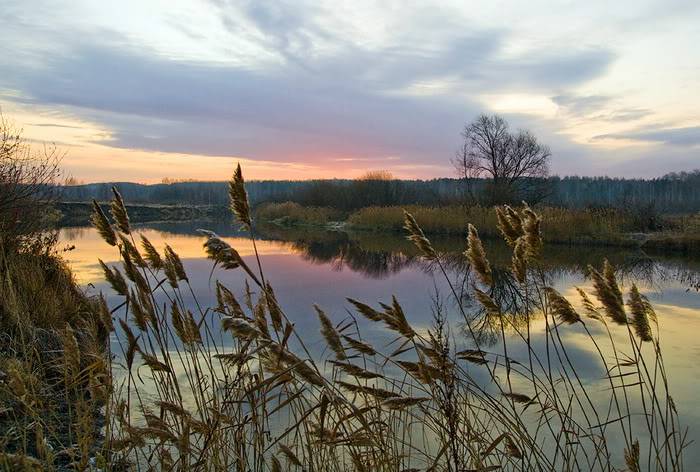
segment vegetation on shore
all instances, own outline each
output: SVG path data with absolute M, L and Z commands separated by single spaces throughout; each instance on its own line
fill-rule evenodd
M 700 240 L 700 216 L 667 217 L 663 219 L 637 212 L 608 209 L 595 209 L 575 210 L 560 208 L 543 207 L 537 209 L 543 219 L 543 237 L 547 243 L 606 245 L 637 247 L 642 246 L 661 250 L 665 249 L 686 252 L 698 252 Z M 256 208 L 255 215 L 258 220 L 287 226 L 308 225 L 324 226 L 342 221 L 347 229 L 378 232 L 403 232 L 403 211 L 410 211 L 426 234 L 465 235 L 469 224 L 479 227 L 481 236 L 488 238 L 499 238 L 498 222 L 491 207 L 457 205 L 437 207 L 409 206 L 366 207 L 350 213 L 323 207 L 305 207 L 290 202 L 283 204 L 264 204 Z M 668 228 L 664 230 L 651 231 L 649 227 Z
M 203 230 L 204 250 L 216 268 L 243 272 L 244 286 L 232 288 L 214 280 L 217 304 L 206 306 L 192 288 L 189 274 L 174 247 L 157 248 L 134 232 L 122 195 L 114 188 L 108 216 L 97 202 L 93 202 L 92 221 L 101 236 L 121 257 L 118 267 L 99 262 L 118 302 L 109 308 L 104 298 L 88 298 L 76 284 L 56 248 L 56 233 L 45 225 L 53 213 L 52 196 L 44 192 L 55 177 L 55 168 L 28 154 L 5 138 L 0 145 L 1 168 L 16 169 L 2 185 L 12 192 L 0 208 L 0 470 L 139 470 L 143 469 L 277 472 L 283 470 L 356 471 L 569 470 L 682 470 L 687 439 L 669 389 L 659 336 L 659 321 L 650 302 L 632 285 L 623 291 L 609 262 L 588 269 L 594 288 L 572 303 L 549 285 L 542 262 L 544 241 L 568 237 L 572 227 L 581 235 L 611 233 L 631 223 L 624 215 L 542 208 L 540 216 L 528 206 L 468 207 L 365 207 L 348 215 L 332 209 L 302 207 L 293 203 L 259 208 L 259 214 L 285 224 L 328 224 L 344 216 L 351 225 L 369 230 L 405 231 L 420 257 L 445 278 L 450 293 L 435 294 L 430 327 L 411 326 L 399 299 L 380 304 L 348 298 L 348 317 L 333 321 L 319 305 L 313 307 L 327 349 L 314 355 L 308 337 L 291 323 L 276 298 L 256 250 L 252 265 L 218 235 Z M 459 289 L 446 270 L 450 260 L 426 233 L 459 234 L 467 228 L 465 273 Z M 230 211 L 255 244 L 257 235 L 240 166 L 229 184 Z M 486 236 L 501 237 L 510 248 L 507 275 L 512 304 L 499 294 L 501 271 L 496 271 L 475 226 Z M 583 381 L 568 333 L 592 345 L 602 383 Z M 394 340 L 383 347 L 362 336 L 358 317 L 375 324 Z M 450 324 L 448 312 L 456 312 L 462 323 Z M 27 219 L 21 208 L 29 209 L 36 218 Z M 110 336 L 118 351 L 110 352 Z
M 102 424 L 111 391 L 110 361 L 107 349 L 107 339 L 111 326 L 111 317 L 102 301 L 87 297 L 78 286 L 56 247 L 57 233 L 50 228 L 55 216 L 51 188 L 58 175 L 57 156 L 53 150 L 35 154 L 0 115 L 0 470 L 51 470 L 62 468 L 87 469 L 89 457 L 95 458 L 101 444 Z
M 399 300 L 377 306 L 357 300 L 347 300 L 354 313 L 344 320 L 331 320 L 321 307 L 314 307 L 327 348 L 321 358 L 310 354 L 307 336 L 293 327 L 276 298 L 258 258 L 252 267 L 227 242 L 210 232 L 205 232 L 205 250 L 214 263 L 224 269 L 242 271 L 246 279 L 243 290 L 216 282 L 217 306 L 200 306 L 190 288 L 190 278 L 175 250 L 167 246 L 162 253 L 143 238 L 136 245 L 121 198 L 117 195 L 112 205 L 114 226 L 96 205 L 94 221 L 105 241 L 120 251 L 122 268 L 105 267 L 105 277 L 127 305 L 119 317 L 117 334 L 127 369 L 115 394 L 108 447 L 110 458 L 127 460 L 135 467 L 149 465 L 168 470 L 287 470 L 358 471 L 435 470 L 617 470 L 624 465 L 630 470 L 682 470 L 686 442 L 667 385 L 656 316 L 650 303 L 632 286 L 625 297 L 610 263 L 589 270 L 595 286 L 591 294 L 581 291 L 583 309 L 578 309 L 547 284 L 538 267 L 542 249 L 542 220 L 530 209 L 498 208 L 496 216 L 500 233 L 511 247 L 513 288 L 526 303 L 513 312 L 494 295 L 494 273 L 475 228 L 470 226 L 466 254 L 470 263 L 468 288 L 480 308 L 474 313 L 454 291 L 449 300 L 462 316 L 463 330 L 448 324 L 444 298 L 435 299 L 432 327 L 422 331 L 409 324 Z M 600 400 L 601 387 L 582 382 L 564 334 L 570 331 L 588 339 L 599 355 L 601 379 L 610 387 Z M 426 237 L 413 215 L 404 214 L 404 229 L 424 258 L 445 274 L 442 255 Z M 229 186 L 233 213 L 254 240 L 255 232 L 240 168 Z M 355 315 L 381 325 L 396 339 L 386 351 L 361 337 Z M 482 340 L 488 332 L 502 341 L 491 351 Z M 143 395 L 144 380 L 154 385 L 150 395 Z M 191 294 L 196 302 L 184 302 Z
M 339 210 L 328 207 L 306 207 L 293 202 L 285 202 L 283 203 L 270 203 L 262 205 L 255 210 L 256 217 L 262 221 L 270 222 L 284 226 L 303 225 L 325 225 L 339 221 L 345 218 L 345 213 Z
M 102 432 L 103 410 L 111 393 L 110 367 L 107 352 L 107 338 L 111 325 L 110 314 L 104 311 L 99 301 L 85 296 L 74 280 L 70 271 L 56 253 L 14 252 L 0 242 L 0 470 L 48 470 L 71 466 L 83 471 L 99 449 Z
M 570 210 L 546 207 L 537 210 L 543 219 L 543 234 L 546 242 L 586 243 L 597 242 L 620 243 L 624 241 L 623 234 L 634 229 L 634 221 L 624 213 L 612 210 Z M 409 207 L 405 210 L 413 214 L 426 233 L 445 234 L 466 234 L 469 224 L 479 227 L 481 235 L 492 238 L 499 237 L 498 220 L 492 208 L 477 206 L 468 207 L 456 206 L 436 208 Z M 360 210 L 349 217 L 348 222 L 353 228 L 364 229 L 398 231 L 402 230 L 402 221 L 403 209 L 395 207 L 373 207 Z

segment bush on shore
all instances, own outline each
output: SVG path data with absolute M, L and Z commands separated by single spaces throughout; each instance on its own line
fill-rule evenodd
M 255 209 L 256 218 L 265 221 L 273 222 L 284 225 L 292 225 L 309 224 L 320 225 L 338 221 L 344 218 L 344 212 L 328 207 L 308 207 L 292 202 L 285 202 L 283 203 L 269 203 L 261 205 Z
M 99 409 L 106 404 L 111 391 L 110 368 L 106 345 L 112 318 L 104 305 L 86 296 L 77 285 L 70 270 L 56 251 L 57 232 L 50 230 L 58 215 L 53 206 L 61 156 L 55 147 L 45 147 L 39 151 L 34 150 L 16 129 L 0 115 L 0 470 L 52 470 L 70 465 L 78 470 L 86 470 L 91 451 L 95 449 L 99 428 Z

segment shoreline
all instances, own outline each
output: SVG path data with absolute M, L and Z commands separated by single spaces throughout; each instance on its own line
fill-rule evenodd
M 547 229 L 543 230 L 545 243 L 566 246 L 584 246 L 634 248 L 652 252 L 670 252 L 695 256 L 700 255 L 700 234 L 669 231 L 627 232 L 613 233 L 608 237 L 575 236 L 578 230 L 572 227 L 570 236 L 564 235 L 548 237 Z M 365 208 L 346 214 L 330 209 L 298 206 L 302 214 L 277 214 L 272 217 L 266 217 L 264 205 L 256 211 L 258 222 L 283 229 L 295 229 L 304 228 L 328 231 L 353 232 L 402 235 L 403 230 L 400 225 L 390 223 L 384 226 L 359 223 L 352 221 L 361 218 L 361 214 L 374 208 Z M 132 223 L 141 224 L 175 222 L 183 222 L 195 220 L 215 220 L 232 215 L 227 207 L 216 205 L 176 205 L 134 204 L 127 205 Z M 89 225 L 89 216 L 92 210 L 92 204 L 87 202 L 59 202 L 56 207 L 61 213 L 59 224 L 63 227 L 75 227 Z M 426 235 L 467 237 L 467 222 L 465 217 L 463 228 L 451 218 L 444 218 L 450 223 L 422 227 Z M 500 239 L 498 232 L 493 229 L 481 232 L 483 239 Z M 426 209 L 435 212 L 454 210 L 448 207 Z M 483 221 L 474 221 L 474 224 L 486 229 Z M 394 208 L 378 208 L 382 212 L 388 212 Z M 328 219 L 340 216 L 345 219 Z M 100 202 L 104 208 L 108 203 Z M 319 216 L 319 210 L 325 210 Z M 561 210 L 566 214 L 568 210 Z

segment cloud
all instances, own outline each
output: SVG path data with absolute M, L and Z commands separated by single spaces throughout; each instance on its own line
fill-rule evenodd
M 113 47 L 81 47 L 64 57 L 50 59 L 46 64 L 52 73 L 27 73 L 15 78 L 15 87 L 21 88 L 28 103 L 66 106 L 93 121 L 104 123 L 114 131 L 109 145 L 176 152 L 186 152 L 212 155 L 241 154 L 268 159 L 285 159 L 292 155 L 344 152 L 356 155 L 386 154 L 395 149 L 412 154 L 434 150 L 440 141 L 458 133 L 459 123 L 477 112 L 475 106 L 463 101 L 463 107 L 440 100 L 390 96 L 359 86 L 335 86 L 332 82 L 296 71 L 259 71 L 187 62 L 179 62 Z M 455 124 L 452 130 L 440 129 L 449 123 Z
M 295 162 L 331 169 L 339 161 L 386 167 L 388 156 L 396 157 L 405 168 L 442 167 L 442 174 L 451 172 L 449 161 L 459 143 L 459 133 L 465 122 L 490 109 L 485 97 L 550 97 L 562 113 L 550 121 L 504 111 L 515 127 L 531 128 L 554 152 L 553 168 L 565 173 L 575 165 L 594 173 L 594 156 L 606 154 L 584 143 L 574 142 L 560 131 L 580 120 L 630 122 L 649 116 L 650 110 L 632 106 L 607 89 L 597 93 L 580 93 L 592 82 L 604 78 L 619 57 L 619 50 L 594 38 L 575 44 L 522 41 L 516 26 L 476 20 L 477 15 L 428 5 L 403 8 L 361 5 L 349 13 L 334 3 L 295 1 L 258 2 L 210 0 L 207 8 L 192 4 L 215 32 L 201 27 L 202 17 L 172 13 L 153 20 L 154 32 L 150 43 L 134 29 L 90 25 L 89 19 L 77 25 L 70 10 L 56 22 L 46 22 L 25 8 L 8 29 L 0 32 L 0 40 L 22 44 L 0 57 L 0 95 L 1 99 L 61 113 L 106 132 L 91 139 L 113 148 L 215 156 L 237 156 L 264 161 Z M 165 49 L 159 37 L 180 37 L 188 52 L 178 55 L 176 43 Z M 203 59 L 192 52 L 211 44 L 216 51 Z M 133 24 L 149 24 L 138 14 Z M 54 116 L 34 120 L 56 121 Z M 37 38 L 28 43 L 18 38 Z
M 408 86 L 432 80 L 451 81 L 453 89 L 476 90 L 520 87 L 571 86 L 596 75 L 611 56 L 607 53 L 573 52 L 567 56 L 547 54 L 540 59 L 502 59 L 499 52 L 505 34 L 491 31 L 470 31 L 431 48 L 365 48 L 336 37 L 297 16 L 272 11 L 255 3 L 246 12 L 261 31 L 272 38 L 272 49 L 284 52 L 284 62 L 263 67 L 179 60 L 156 54 L 153 50 L 131 46 L 125 38 L 110 34 L 100 41 L 68 44 L 65 52 L 44 57 L 40 66 L 19 64 L 4 79 L 2 85 L 22 92 L 16 100 L 34 104 L 66 107 L 73 113 L 111 129 L 109 146 L 206 155 L 237 155 L 255 159 L 276 160 L 296 159 L 317 164 L 328 157 L 381 159 L 388 155 L 399 155 L 406 163 L 445 164 L 454 151 L 462 125 L 481 111 L 480 105 L 461 94 L 444 93 L 427 97 L 405 92 Z M 330 55 L 303 54 L 303 50 L 321 38 L 326 41 L 335 41 L 336 50 Z
M 567 94 L 563 94 L 551 97 L 552 101 L 557 105 L 565 109 L 572 114 L 581 115 L 585 115 L 598 111 L 609 104 L 611 100 L 611 96 L 599 95 L 588 95 L 584 96 Z
M 615 110 L 605 117 L 611 121 L 623 122 L 640 120 L 641 119 L 652 115 L 654 113 L 652 111 L 647 109 L 641 108 L 624 108 Z
M 525 87 L 534 91 L 542 90 L 563 89 L 577 86 L 602 75 L 614 61 L 616 56 L 612 51 L 606 48 L 590 48 L 586 49 L 575 49 L 563 52 L 539 51 L 530 51 L 526 57 L 500 63 L 496 69 L 497 77 L 493 77 L 494 80 L 499 80 L 511 86 Z
M 619 139 L 646 142 L 659 143 L 683 147 L 691 147 L 700 146 L 700 126 L 692 127 L 662 128 L 659 129 L 649 128 L 623 133 L 616 133 L 600 135 L 594 137 L 595 140 L 614 139 Z
M 576 117 L 587 118 L 593 121 L 626 122 L 639 120 L 653 114 L 651 110 L 640 108 L 619 107 L 616 104 L 619 100 L 615 97 L 607 95 L 586 95 L 562 94 L 551 97 L 551 99 L 561 110 L 570 115 Z
M 30 123 L 31 126 L 42 127 L 52 127 L 56 128 L 75 129 L 83 129 L 79 126 L 67 125 L 63 124 L 53 123 Z

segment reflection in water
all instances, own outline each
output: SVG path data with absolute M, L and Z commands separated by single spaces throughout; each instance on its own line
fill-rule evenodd
M 431 267 L 422 261 L 414 245 L 405 239 L 402 234 L 334 231 L 314 228 L 289 228 L 272 225 L 259 225 L 258 232 L 259 238 L 273 245 L 263 245 L 263 250 L 293 251 L 311 263 L 329 264 L 337 270 L 345 268 L 371 278 L 382 279 L 408 268 L 414 267 L 429 271 Z M 638 249 L 592 246 L 548 245 L 543 251 L 546 255 L 540 263 L 547 280 L 556 280 L 566 276 L 587 276 L 589 264 L 598 268 L 606 258 L 616 269 L 616 274 L 621 282 L 634 281 L 650 289 L 659 290 L 670 283 L 677 282 L 690 290 L 700 290 L 700 261 L 676 255 L 650 256 Z M 201 245 L 204 240 L 195 233 L 199 228 L 208 229 L 225 238 L 236 238 L 236 249 L 243 255 L 253 253 L 245 232 L 238 231 L 228 222 L 191 221 L 150 223 L 144 229 L 157 241 L 177 237 L 179 250 L 185 252 L 185 257 L 202 257 Z M 467 263 L 462 251 L 467 247 L 464 238 L 449 236 L 430 236 L 433 246 L 445 255 L 445 263 L 452 273 L 466 272 Z M 483 243 L 492 266 L 508 272 L 511 262 L 511 251 L 503 241 L 488 240 Z M 83 227 L 62 229 L 62 239 L 69 241 L 93 239 L 87 236 L 93 229 Z M 507 276 L 503 275 L 503 283 L 507 283 Z M 186 245 L 179 244 L 184 238 Z
M 292 248 L 302 254 L 305 260 L 315 263 L 329 263 L 337 270 L 341 270 L 345 267 L 355 272 L 359 272 L 368 277 L 379 279 L 385 278 L 415 264 L 417 260 L 416 255 L 408 255 L 399 251 L 383 250 L 368 250 L 364 248 L 355 240 L 350 239 L 347 235 L 341 233 L 337 239 L 321 241 L 317 240 L 297 240 L 292 243 Z
M 433 238 L 434 247 L 443 252 L 443 263 L 457 287 L 458 295 L 470 312 L 465 314 L 473 323 L 478 345 L 493 346 L 499 341 L 501 328 L 510 332 L 521 330 L 541 313 L 540 300 L 533 284 L 523 289 L 515 279 L 510 268 L 512 252 L 507 245 L 499 241 L 485 241 L 486 250 L 492 266 L 494 284 L 489 294 L 503 310 L 508 322 L 502 327 L 500 318 L 488 314 L 481 304 L 471 299 L 468 288 L 473 282 L 466 257 L 457 249 L 465 244 L 462 238 Z M 429 271 L 435 269 L 419 257 L 414 245 L 395 235 L 368 233 L 349 233 L 336 231 L 292 231 L 271 227 L 262 233 L 265 237 L 288 241 L 291 247 L 310 262 L 330 264 L 337 271 L 345 267 L 366 277 L 381 279 L 411 267 Z M 671 258 L 663 259 L 653 258 L 638 250 L 614 250 L 598 247 L 581 249 L 562 246 L 548 246 L 543 252 L 547 255 L 542 262 L 539 276 L 543 285 L 555 285 L 556 281 L 566 278 L 588 279 L 589 266 L 599 267 L 603 260 L 608 259 L 617 268 L 616 275 L 623 285 L 634 283 L 658 292 L 674 281 L 696 291 L 700 285 L 700 264 Z
M 282 305 L 298 328 L 309 334 L 311 349 L 316 353 L 323 349 L 312 305 L 317 302 L 337 321 L 348 316 L 346 297 L 357 298 L 367 302 L 388 301 L 394 293 L 404 307 L 411 326 L 426 328 L 431 324 L 431 294 L 435 286 L 445 301 L 453 288 L 469 309 L 467 316 L 480 321 L 478 333 L 480 344 L 494 346 L 494 352 L 500 340 L 500 322 L 485 315 L 479 304 L 468 298 L 469 286 L 473 283 L 463 251 L 467 245 L 463 238 L 431 238 L 436 249 L 444 254 L 444 263 L 454 287 L 448 287 L 431 266 L 420 259 L 413 245 L 400 235 L 281 228 L 272 226 L 259 228 L 262 241 L 258 245 L 264 265 Z M 616 248 L 549 246 L 544 249 L 540 275 L 576 305 L 578 298 L 574 286 L 590 288 L 587 265 L 599 267 L 606 257 L 617 269 L 618 279 L 628 287 L 633 281 L 651 298 L 659 314 L 663 340 L 668 347 L 665 356 L 675 398 L 692 433 L 700 428 L 700 401 L 695 393 L 700 384 L 695 366 L 700 360 L 695 334 L 700 328 L 700 298 L 697 292 L 700 282 L 700 261 L 674 257 L 651 257 L 640 251 Z M 167 242 L 181 255 L 193 281 L 193 290 L 205 307 L 216 304 L 209 278 L 212 264 L 204 259 L 203 238 L 195 234 L 198 228 L 210 229 L 226 239 L 246 258 L 252 255 L 252 247 L 245 235 L 232 229 L 226 222 L 156 223 L 140 229 L 159 249 Z M 536 303 L 526 297 L 509 271 L 511 251 L 501 242 L 485 241 L 485 249 L 492 264 L 494 279 L 493 297 L 510 317 L 508 323 L 521 327 L 527 322 L 528 314 L 533 321 L 533 332 L 541 333 L 541 318 Z M 72 228 L 61 231 L 61 239 L 77 247 L 66 255 L 79 281 L 84 284 L 93 283 L 97 289 L 107 291 L 96 259 L 113 262 L 117 254 L 115 250 L 103 243 L 94 230 L 87 228 Z M 566 335 L 575 348 L 577 366 L 584 377 L 593 382 L 598 373 L 591 347 L 580 333 L 570 329 Z M 372 342 L 390 343 L 391 337 L 374 325 L 363 325 L 363 332 L 368 332 Z M 237 273 L 219 272 L 216 276 L 229 287 L 240 290 L 242 280 Z M 462 315 L 454 312 L 456 306 L 446 304 L 451 321 L 462 322 Z
M 382 280 L 409 269 L 429 273 L 436 269 L 421 259 L 414 245 L 398 234 L 359 232 L 330 231 L 311 228 L 284 228 L 273 225 L 264 225 L 258 230 L 262 240 L 258 248 L 262 255 L 295 254 L 310 264 L 328 266 L 337 272 L 348 270 L 368 279 Z M 540 263 L 540 277 L 548 285 L 556 285 L 559 280 L 578 279 L 586 285 L 589 265 L 597 267 L 607 258 L 616 268 L 618 280 L 623 284 L 635 283 L 653 292 L 660 293 L 666 288 L 677 286 L 697 292 L 700 287 L 700 262 L 676 257 L 651 257 L 639 250 L 596 247 L 573 247 L 554 245 L 544 248 L 545 257 Z M 511 249 L 502 241 L 485 241 L 484 245 L 493 269 L 494 285 L 489 294 L 509 317 L 508 327 L 522 327 L 530 319 L 536 318 L 539 310 L 534 290 L 522 290 L 511 273 Z M 453 287 L 462 303 L 471 310 L 464 315 L 475 321 L 480 344 L 492 345 L 498 341 L 500 322 L 487 315 L 481 305 L 470 297 L 471 276 L 466 258 L 461 250 L 467 243 L 460 237 L 432 237 L 433 246 L 442 254 L 443 264 L 453 281 Z M 238 231 L 227 223 L 205 221 L 169 222 L 150 224 L 141 231 L 158 247 L 170 241 L 184 259 L 203 258 L 202 237 L 196 235 L 197 229 L 208 228 L 225 238 L 234 238 L 233 244 L 242 256 L 253 254 L 253 248 L 245 233 Z M 109 261 L 114 257 L 114 251 L 94 237 L 93 229 L 84 227 L 62 229 L 61 239 L 74 243 L 79 242 L 79 247 L 69 258 L 81 283 L 100 281 L 103 275 L 97 263 L 98 258 Z M 423 296 L 429 287 L 424 287 Z
M 331 264 L 339 271 L 344 267 L 372 278 L 383 278 L 411 267 L 430 270 L 430 265 L 422 261 L 414 245 L 398 234 L 287 229 L 263 226 L 261 233 L 263 238 L 286 242 L 310 262 Z M 546 256 L 540 263 L 543 277 L 550 283 L 563 277 L 587 277 L 589 266 L 599 267 L 606 258 L 616 269 L 616 275 L 623 284 L 633 281 L 650 289 L 659 290 L 670 283 L 677 282 L 689 289 L 700 290 L 700 261 L 676 256 L 650 256 L 640 250 L 625 248 L 567 246 L 563 245 L 548 245 L 543 252 Z M 510 272 L 511 250 L 504 242 L 488 240 L 484 242 L 486 252 L 496 273 L 497 286 L 495 295 L 515 312 L 523 307 L 524 299 L 514 294 L 515 283 Z M 430 238 L 434 247 L 444 255 L 445 266 L 455 275 L 467 273 L 468 264 L 462 252 L 466 247 L 466 240 L 458 237 L 434 237 Z
M 409 269 L 429 273 L 436 269 L 421 259 L 414 245 L 398 234 L 362 232 L 326 231 L 313 228 L 284 228 L 273 225 L 265 225 L 258 229 L 261 239 L 258 249 L 263 256 L 295 254 L 305 262 L 315 265 L 325 265 L 337 272 L 348 270 L 367 279 L 384 280 Z M 544 249 L 545 256 L 540 264 L 540 277 L 548 285 L 555 285 L 561 280 L 579 279 L 581 284 L 587 284 L 588 265 L 598 267 L 606 258 L 616 267 L 618 280 L 625 284 L 635 283 L 655 293 L 660 293 L 666 288 L 677 286 L 690 291 L 700 290 L 700 262 L 676 257 L 651 257 L 639 250 L 596 247 L 572 247 L 553 245 Z M 502 241 L 485 241 L 484 245 L 493 269 L 494 285 L 489 294 L 509 317 L 506 329 L 523 327 L 528 320 L 537 318 L 539 310 L 534 290 L 522 290 L 510 271 L 511 251 Z M 497 342 L 500 335 L 500 321 L 490 317 L 479 303 L 471 299 L 469 288 L 473 282 L 466 258 L 461 250 L 467 243 L 460 237 L 432 237 L 433 246 L 442 254 L 442 261 L 452 280 L 454 289 L 469 313 L 463 314 L 475 323 L 479 343 L 490 346 Z M 203 258 L 202 238 L 196 234 L 198 228 L 208 228 L 225 238 L 234 238 L 232 243 L 243 256 L 253 254 L 253 248 L 245 233 L 235 230 L 229 223 L 196 222 L 170 222 L 150 224 L 141 230 L 157 247 L 169 242 L 184 259 Z M 91 228 L 64 228 L 61 233 L 61 239 L 79 247 L 68 257 L 80 282 L 84 284 L 100 281 L 103 276 L 96 259 L 111 261 L 116 253 L 97 238 Z M 429 286 L 423 287 L 422 295 L 426 296 Z
M 362 232 L 327 231 L 311 228 L 285 228 L 266 224 L 258 229 L 261 239 L 258 248 L 263 258 L 281 257 L 286 262 L 273 272 L 290 281 L 302 281 L 309 296 L 330 293 L 327 286 L 316 287 L 304 274 L 311 274 L 307 267 L 324 266 L 337 273 L 348 271 L 364 280 L 386 280 L 388 290 L 378 293 L 377 299 L 388 297 L 400 287 L 411 291 L 409 298 L 429 299 L 429 289 L 436 282 L 432 275 L 435 268 L 421 259 L 414 245 L 398 234 Z M 700 261 L 673 257 L 651 257 L 639 250 L 597 247 L 572 247 L 553 245 L 545 248 L 539 271 L 545 285 L 558 286 L 565 293 L 569 290 L 573 302 L 578 299 L 572 285 L 588 286 L 588 265 L 597 267 L 607 258 L 617 270 L 617 276 L 623 285 L 635 283 L 660 300 L 665 292 L 690 292 L 683 302 L 700 288 Z M 466 258 L 462 251 L 467 244 L 462 237 L 431 237 L 434 247 L 442 254 L 441 259 L 452 281 L 452 287 L 443 286 L 443 290 L 454 291 L 468 311 L 457 318 L 467 317 L 475 323 L 479 343 L 490 347 L 499 341 L 501 322 L 488 316 L 481 305 L 470 297 L 471 276 Z M 493 270 L 494 285 L 489 294 L 509 317 L 506 329 L 523 327 L 529 319 L 533 320 L 539 317 L 538 297 L 533 289 L 522 289 L 511 273 L 511 251 L 504 242 L 485 240 L 484 245 Z M 200 260 L 207 267 L 202 248 L 203 238 L 195 234 L 198 228 L 207 228 L 228 239 L 243 257 L 253 254 L 252 245 L 245 235 L 227 223 L 206 221 L 151 223 L 140 231 L 160 248 L 167 242 L 176 249 L 183 259 Z M 84 284 L 102 281 L 102 273 L 96 259 L 112 262 L 116 253 L 98 239 L 91 228 L 68 228 L 61 231 L 61 239 L 77 246 L 68 256 L 78 280 Z M 411 273 L 426 281 L 415 290 L 396 276 Z M 348 290 L 338 292 L 338 300 L 342 300 L 360 286 L 357 279 L 342 278 Z M 363 297 L 368 293 L 367 285 L 360 292 Z M 425 315 L 418 321 L 426 326 Z M 330 278 L 323 276 L 320 280 L 328 282 Z M 307 309 L 313 302 L 322 300 L 310 300 Z M 289 256 L 297 257 L 295 263 Z

